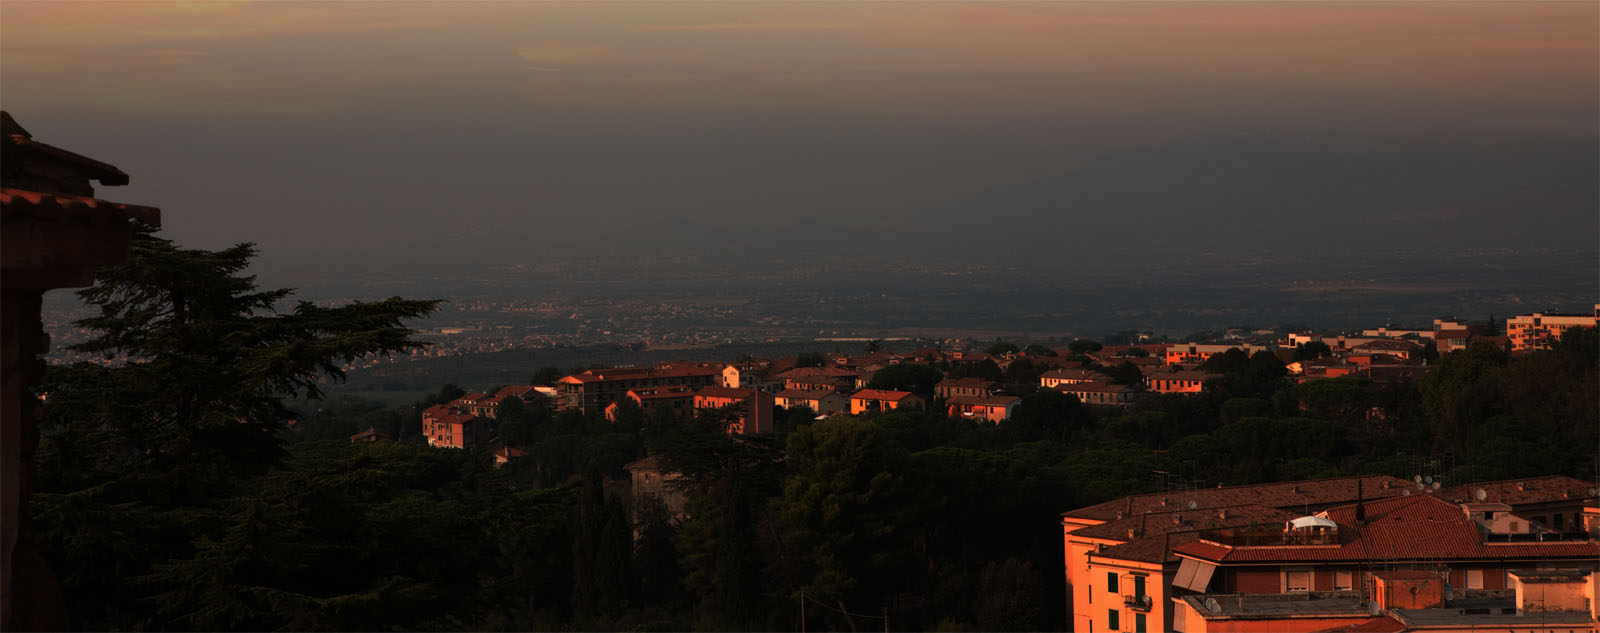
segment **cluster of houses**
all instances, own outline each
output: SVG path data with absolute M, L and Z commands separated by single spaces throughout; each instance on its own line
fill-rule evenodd
M 1061 520 L 1072 631 L 1179 631 L 1189 633 L 1224 631 L 1595 631 L 1600 611 L 1600 542 L 1600 492 L 1595 483 L 1558 476 L 1480 483 L 1445 488 L 1423 477 L 1364 476 L 1244 486 L 1186 489 L 1127 497 L 1063 513 Z
M 565 376 L 551 386 L 514 385 L 490 393 L 473 393 L 423 411 L 423 428 L 430 445 L 457 448 L 482 447 L 492 441 L 495 410 L 510 397 L 531 405 L 600 414 L 615 421 L 618 408 L 630 402 L 650 418 L 664 414 L 686 417 L 707 409 L 728 409 L 735 414 L 730 433 L 761 433 L 773 430 L 775 410 L 802 407 L 822 416 L 938 406 L 949 416 L 997 423 L 1011 417 L 1021 399 L 998 382 L 974 377 L 945 378 L 936 384 L 931 394 L 867 388 L 878 371 L 904 362 L 956 367 L 990 362 L 1002 370 L 1024 360 L 1039 371 L 1039 388 L 1059 391 L 1089 405 L 1123 407 L 1152 394 L 1196 394 L 1221 375 L 1205 371 L 1206 361 L 1235 349 L 1249 356 L 1266 351 L 1284 362 L 1291 380 L 1303 381 L 1352 376 L 1383 382 L 1412 381 L 1427 372 L 1425 348 L 1443 354 L 1486 340 L 1516 355 L 1546 348 L 1571 327 L 1595 327 L 1600 318 L 1599 303 L 1591 315 L 1534 314 L 1507 319 L 1505 335 L 1492 334 L 1490 326 L 1441 317 L 1426 329 L 1386 327 L 1365 330 L 1353 335 L 1323 335 L 1307 331 L 1295 332 L 1228 330 L 1219 342 L 1117 345 L 1088 350 L 1030 350 L 996 354 L 960 349 L 925 348 L 909 353 L 878 351 L 862 355 L 833 354 L 823 356 L 821 366 L 800 366 L 796 357 L 775 360 L 747 359 L 734 363 L 661 362 L 653 366 L 590 370 Z M 387 439 L 371 430 L 350 438 L 353 442 Z M 1316 355 L 1297 353 L 1310 345 L 1326 351 Z M 515 449 L 500 449 L 508 460 Z

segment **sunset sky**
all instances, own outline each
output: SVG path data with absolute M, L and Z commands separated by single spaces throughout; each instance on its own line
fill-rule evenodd
M 639 233 L 670 239 L 711 231 L 730 241 L 767 241 L 797 228 L 890 235 L 911 223 L 937 233 L 976 215 L 1037 229 L 1020 238 L 1033 247 L 1134 223 L 1156 243 L 1208 240 L 1246 245 L 1313 233 L 1357 240 L 1366 230 L 1431 235 L 1438 245 L 1596 247 L 1597 134 L 1600 130 L 1600 4 L 1592 2 L 1094 3 L 601 2 L 0 3 L 0 104 L 41 140 L 114 163 L 133 176 L 132 186 L 100 191 L 110 199 L 161 206 L 167 235 L 193 247 L 257 241 L 266 267 L 391 265 L 393 252 L 426 249 L 437 257 L 536 262 L 542 242 L 636 245 Z M 1531 226 L 1497 226 L 1508 217 L 1532 218 Z

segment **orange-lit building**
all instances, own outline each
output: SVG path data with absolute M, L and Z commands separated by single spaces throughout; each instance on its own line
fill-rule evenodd
M 1192 394 L 1201 392 L 1205 381 L 1221 378 L 1221 375 L 1208 373 L 1196 370 L 1177 370 L 1179 371 L 1155 372 L 1146 376 L 1151 392 L 1166 394 Z
M 1425 571 L 1457 588 L 1457 597 L 1469 594 L 1508 600 L 1513 570 L 1577 566 L 1600 557 L 1600 547 L 1591 535 L 1571 529 L 1582 523 L 1594 484 L 1560 476 L 1467 485 L 1424 492 L 1411 482 L 1382 475 L 1182 491 L 1126 497 L 1062 515 L 1069 604 L 1075 631 L 1156 631 L 1281 631 L 1326 630 L 1369 623 L 1375 614 L 1336 601 L 1363 594 L 1370 599 L 1380 572 Z M 1546 529 L 1558 514 L 1567 531 Z M 1522 531 L 1512 533 L 1513 520 L 1521 522 Z
M 1132 403 L 1138 396 L 1139 392 L 1132 386 L 1114 384 L 1108 381 L 1095 381 L 1082 383 L 1062 384 L 1055 388 L 1063 393 L 1074 396 L 1083 404 L 1101 406 L 1126 406 Z
M 848 392 L 854 389 L 856 379 L 860 376 L 860 372 L 832 367 L 808 367 L 792 369 L 777 376 L 783 381 L 783 390 L 827 390 Z
M 1550 347 L 1551 342 L 1558 340 L 1569 329 L 1578 327 L 1595 328 L 1600 321 L 1600 304 L 1596 304 L 1593 314 L 1569 315 L 1537 312 L 1532 314 L 1513 317 L 1506 320 L 1505 329 L 1507 337 L 1511 340 L 1511 352 L 1526 352 Z
M 751 434 L 768 432 L 774 429 L 774 395 L 751 389 L 737 389 L 712 386 L 700 389 L 693 395 L 693 407 L 695 411 L 731 407 L 739 417 L 729 425 L 728 432 L 738 434 Z
M 694 409 L 693 405 L 695 390 L 685 386 L 660 387 L 631 389 L 624 393 L 623 399 L 632 400 L 643 412 L 646 420 L 654 419 L 659 416 L 668 414 L 680 418 L 687 417 Z M 621 400 L 606 406 L 604 412 L 605 418 L 612 423 L 616 421 L 616 409 Z
M 622 368 L 584 371 L 561 378 L 557 384 L 559 400 L 558 407 L 562 410 L 579 410 L 585 413 L 601 412 L 630 389 L 656 387 L 683 386 L 697 389 L 717 384 L 722 378 L 722 368 L 692 365 L 676 367 Z
M 946 398 L 947 415 L 954 418 L 981 420 L 996 423 L 1010 418 L 1021 399 L 1014 396 L 996 395 L 977 396 L 973 395 L 959 395 Z
M 815 413 L 823 415 L 845 412 L 849 409 L 849 398 L 837 392 L 829 390 L 811 390 L 789 389 L 778 392 L 775 396 L 775 405 L 787 408 L 803 407 L 811 409 Z
M 983 397 L 993 395 L 1001 391 L 1002 387 L 999 383 L 981 378 L 966 377 L 964 378 L 947 378 L 942 380 L 935 385 L 935 396 L 942 398 L 949 398 L 959 396 L 974 396 Z
M 423 431 L 430 446 L 458 448 L 474 448 L 491 440 L 492 431 L 488 420 L 464 413 L 460 413 L 446 405 L 435 405 L 422 412 Z
M 852 394 L 850 398 L 850 414 L 855 415 L 871 411 L 888 411 L 908 407 L 914 408 L 924 406 L 923 399 L 909 392 L 901 391 L 869 389 L 863 389 Z
M 1070 385 L 1097 382 L 1109 382 L 1111 377 L 1098 371 L 1090 369 L 1076 368 L 1072 369 L 1057 369 L 1046 372 L 1040 375 L 1040 386 L 1047 389 L 1056 388 L 1062 385 Z
M 1167 347 L 1165 351 L 1165 360 L 1168 365 L 1203 362 L 1218 354 L 1223 354 L 1231 350 L 1237 349 L 1249 356 L 1261 351 L 1275 351 L 1277 346 L 1263 345 L 1219 343 L 1215 344 L 1197 343 L 1176 343 Z

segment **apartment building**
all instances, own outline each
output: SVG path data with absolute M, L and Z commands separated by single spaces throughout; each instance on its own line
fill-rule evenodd
M 1365 476 L 1294 482 L 1188 490 L 1130 496 L 1062 514 L 1069 608 L 1075 631 L 1304 630 L 1313 620 L 1268 622 L 1272 605 L 1322 592 L 1372 596 L 1379 572 L 1426 571 L 1464 591 L 1505 592 L 1515 584 L 1513 571 L 1578 566 L 1600 558 L 1600 544 L 1575 526 L 1600 524 L 1600 513 L 1592 494 L 1595 484 L 1564 477 L 1547 477 L 1434 489 L 1389 476 Z M 1234 624 L 1221 624 L 1229 609 L 1195 615 L 1184 611 L 1187 598 L 1212 596 L 1215 602 L 1240 595 L 1255 601 L 1259 608 L 1232 611 Z M 1316 606 L 1332 607 L 1321 601 L 1292 617 L 1314 617 Z M 1566 530 L 1547 528 L 1558 514 Z
M 680 386 L 698 389 L 714 385 L 721 380 L 722 368 L 703 366 L 619 368 L 586 371 L 561 378 L 557 384 L 559 410 L 577 410 L 587 413 L 601 412 L 630 389 Z
M 737 389 L 713 386 L 708 386 L 695 392 L 693 398 L 693 407 L 696 412 L 712 409 L 731 408 L 738 416 L 728 427 L 729 434 L 749 434 L 769 432 L 774 429 L 774 404 L 775 400 L 774 395 L 750 389 Z
M 1569 329 L 1577 327 L 1595 328 L 1600 321 L 1600 304 L 1596 304 L 1592 314 L 1565 314 L 1537 312 L 1507 319 L 1505 325 L 1506 335 L 1510 340 L 1512 353 L 1527 352 L 1540 349 L 1548 349 L 1553 341 L 1558 340 Z

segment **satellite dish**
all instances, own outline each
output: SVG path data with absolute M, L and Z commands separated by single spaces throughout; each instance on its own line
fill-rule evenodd
M 1477 488 L 1473 494 L 1476 500 L 1481 502 L 1485 500 L 1487 496 L 1487 491 L 1481 488 Z
M 1367 603 L 1368 609 L 1371 616 L 1375 617 L 1379 614 L 1380 610 L 1378 603 L 1376 601 L 1372 601 Z
M 1403 496 L 1409 496 L 1412 492 L 1408 489 L 1402 491 Z
M 1429 484 L 1433 483 L 1433 477 L 1431 476 L 1427 476 L 1423 478 L 1423 482 Z
M 1197 502 L 1193 500 L 1190 500 L 1187 505 L 1188 509 L 1193 510 L 1197 508 L 1198 506 Z
M 1205 603 L 1207 610 L 1213 614 L 1220 614 L 1222 611 L 1220 604 L 1213 598 L 1207 596 Z
M 1420 475 L 1414 475 L 1413 480 L 1418 483 L 1422 483 L 1422 475 L 1418 474 Z
M 1432 487 L 1435 490 L 1441 489 L 1441 482 L 1437 482 L 1433 482 Z
M 1417 489 L 1424 489 L 1427 485 L 1421 482 L 1417 482 L 1416 485 Z

